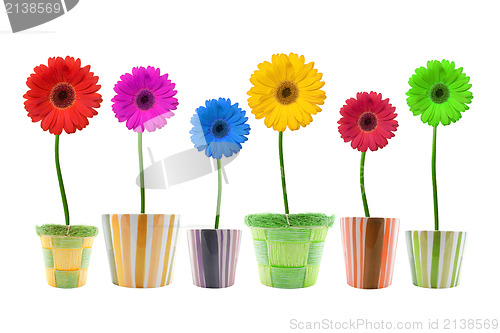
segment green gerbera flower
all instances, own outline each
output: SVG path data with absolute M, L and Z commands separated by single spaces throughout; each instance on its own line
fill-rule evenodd
M 472 92 L 469 91 L 472 85 L 468 83 L 470 79 L 463 71 L 462 67 L 455 69 L 455 63 L 445 60 L 439 61 L 435 60 L 427 62 L 427 68 L 423 67 L 417 68 L 414 75 L 409 79 L 410 90 L 406 93 L 408 106 L 415 116 L 421 115 L 421 120 L 426 123 L 432 126 L 436 126 L 440 123 L 444 125 L 448 125 L 452 122 L 456 122 L 462 117 L 460 113 L 469 109 L 468 104 L 470 104 L 473 97 Z

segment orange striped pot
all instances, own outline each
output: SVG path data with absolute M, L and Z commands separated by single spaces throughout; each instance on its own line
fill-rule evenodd
M 92 246 L 94 237 L 76 237 L 54 236 L 41 235 L 40 238 L 42 246 L 47 281 L 50 286 L 61 288 L 76 288 L 85 285 L 87 278 Z
M 102 216 L 103 228 L 111 274 L 112 282 L 119 286 L 135 288 L 151 288 L 160 287 L 170 284 L 172 280 L 179 229 L 179 215 L 151 214 L 106 214 Z
M 346 268 L 347 283 L 353 287 L 363 289 L 378 289 L 387 287 L 391 285 L 392 281 L 396 252 L 399 228 L 399 219 L 393 218 L 351 217 L 343 217 L 341 220 L 341 230 Z

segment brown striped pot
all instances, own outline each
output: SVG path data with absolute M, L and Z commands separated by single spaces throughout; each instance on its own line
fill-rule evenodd
M 347 284 L 353 287 L 363 289 L 378 289 L 387 287 L 391 285 L 396 254 L 399 229 L 399 219 L 395 218 L 353 217 L 343 217 L 341 220 L 341 230 L 346 268 Z
M 87 279 L 91 253 L 94 237 L 76 237 L 56 236 L 40 235 L 42 247 L 47 281 L 50 286 L 61 288 L 76 288 L 85 285 Z
M 160 287 L 170 284 L 172 280 L 179 230 L 179 215 L 155 214 L 103 214 L 102 221 L 112 281 L 115 285 L 133 288 L 151 288 Z

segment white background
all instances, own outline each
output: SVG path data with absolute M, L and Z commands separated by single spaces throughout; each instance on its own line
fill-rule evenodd
M 125 332 L 289 332 L 291 319 L 302 321 L 366 319 L 374 321 L 423 321 L 425 328 L 429 319 L 498 319 L 498 273 L 498 145 L 499 9 L 495 1 L 276 1 L 110 1 L 86 0 L 63 17 L 23 33 L 11 34 L 6 14 L 0 13 L 0 88 L 2 173 L 1 200 L 2 216 L 0 294 L 0 330 L 4 332 L 104 331 Z M 134 66 L 156 66 L 169 73 L 178 88 L 179 109 L 164 129 L 144 135 L 144 142 L 158 160 L 191 148 L 189 121 L 196 108 L 209 98 L 228 97 L 250 112 L 246 101 L 250 75 L 261 61 L 270 60 L 272 53 L 291 52 L 302 54 L 324 74 L 326 102 L 322 111 L 307 128 L 284 134 L 285 158 L 291 212 L 321 212 L 343 216 L 363 216 L 358 180 L 360 153 L 343 143 L 337 130 L 339 111 L 345 100 L 360 91 L 380 91 L 397 109 L 400 127 L 386 148 L 366 156 L 366 188 L 372 216 L 400 217 L 401 229 L 393 285 L 385 290 L 357 290 L 346 285 L 339 222 L 329 232 L 317 285 L 301 290 L 273 289 L 260 285 L 250 232 L 242 223 L 246 213 L 283 212 L 277 147 L 278 135 L 249 113 L 251 133 L 239 157 L 226 168 L 230 183 L 223 188 L 221 227 L 244 229 L 235 286 L 222 290 L 201 289 L 192 285 L 186 234 L 181 233 L 173 284 L 160 289 L 138 290 L 116 287 L 111 283 L 102 233 L 95 240 L 87 286 L 67 291 L 46 285 L 40 242 L 35 235 L 35 224 L 65 223 L 53 158 L 54 136 L 42 131 L 39 123 L 32 124 L 23 106 L 26 79 L 34 67 L 47 61 L 48 57 L 69 55 L 81 58 L 100 78 L 104 103 L 85 130 L 61 137 L 61 160 L 73 224 L 93 224 L 101 227 L 101 213 L 138 213 L 140 206 L 139 188 L 134 184 L 138 172 L 136 144 L 137 136 L 116 120 L 110 106 L 115 81 Z M 468 230 L 469 234 L 460 287 L 447 290 L 428 290 L 412 286 L 404 235 L 405 229 L 433 229 L 432 193 L 430 168 L 432 128 L 413 116 L 406 105 L 407 82 L 416 67 L 425 65 L 427 60 L 453 59 L 471 78 L 474 100 L 459 122 L 438 129 L 438 181 L 442 230 Z M 181 213 L 183 227 L 213 224 L 216 197 L 216 173 L 164 190 L 147 192 L 147 212 Z

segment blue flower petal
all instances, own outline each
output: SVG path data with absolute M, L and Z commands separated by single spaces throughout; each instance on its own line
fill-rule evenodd
M 238 107 L 238 102 L 232 105 L 230 99 L 221 98 L 217 99 L 213 99 L 205 101 L 205 106 L 201 106 L 196 109 L 196 113 L 191 119 L 191 123 L 194 127 L 190 130 L 191 140 L 196 148 L 200 151 L 204 150 L 206 155 L 215 159 L 219 159 L 224 156 L 229 157 L 238 152 L 242 149 L 241 144 L 249 139 L 245 136 L 250 133 L 250 126 L 246 123 L 248 119 L 245 111 Z M 212 132 L 212 124 L 218 120 L 225 120 L 229 126 L 229 130 L 225 136 L 216 138 Z M 219 136 L 221 132 L 215 134 Z

